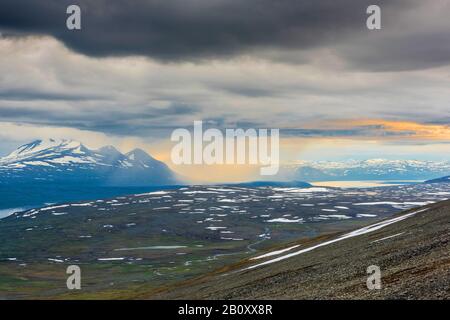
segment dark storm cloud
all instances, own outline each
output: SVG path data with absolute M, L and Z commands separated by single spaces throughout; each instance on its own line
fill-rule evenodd
M 0 4 L 0 28 L 4 29 L 5 35 L 18 35 L 39 34 L 50 35 L 61 40 L 69 47 L 90 56 L 108 56 L 143 55 L 163 60 L 172 61 L 218 58 L 248 52 L 257 55 L 260 50 L 271 49 L 277 50 L 308 49 L 337 43 L 341 40 L 352 38 L 353 33 L 368 32 L 365 25 L 366 17 L 366 9 L 374 0 L 276 0 L 178 0 L 162 1 L 77 0 L 2 0 Z M 394 19 L 405 8 L 413 8 L 416 0 L 379 0 L 375 2 L 381 6 L 389 19 Z M 65 25 L 66 9 L 69 4 L 79 4 L 82 10 L 82 31 L 68 31 Z
M 341 49 L 341 54 L 351 61 L 353 66 L 360 69 L 369 69 L 372 71 L 404 71 L 418 69 L 437 67 L 450 64 L 450 24 L 448 30 L 431 34 L 427 33 L 401 34 L 388 35 L 384 38 L 379 37 L 375 38 L 368 37 L 363 43 L 353 44 Z

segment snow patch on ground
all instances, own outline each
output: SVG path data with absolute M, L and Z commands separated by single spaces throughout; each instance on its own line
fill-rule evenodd
M 403 232 L 389 236 L 376 240 L 375 240 L 370 243 L 375 243 L 379 242 L 392 238 L 399 236 L 405 233 Z
M 295 245 L 284 249 L 273 251 L 266 254 L 261 255 L 256 257 L 251 258 L 250 260 L 256 260 L 272 256 L 278 255 L 291 250 L 298 248 L 301 245 Z
M 266 222 L 275 223 L 301 223 L 303 222 L 303 218 L 295 219 L 280 218 L 276 218 L 274 219 L 266 220 Z
M 274 263 L 296 256 L 316 249 L 320 247 L 326 246 L 346 239 L 358 236 L 376 231 L 394 223 L 404 220 L 417 214 L 421 212 L 427 211 L 429 209 L 422 209 L 414 212 L 390 219 L 373 224 L 363 228 L 358 229 L 335 239 L 327 241 L 311 247 L 288 254 L 280 257 L 257 264 L 246 268 L 243 270 L 248 270 L 256 268 L 262 266 Z

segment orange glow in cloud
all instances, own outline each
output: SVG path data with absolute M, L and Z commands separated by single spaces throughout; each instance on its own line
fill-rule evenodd
M 349 128 L 368 126 L 380 126 L 380 128 L 374 130 L 375 136 L 385 139 L 396 139 L 403 140 L 401 139 L 416 140 L 429 140 L 450 141 L 450 128 L 448 125 L 428 124 L 422 124 L 414 122 L 402 121 L 376 120 L 352 120 L 348 121 L 340 121 L 336 122 L 337 125 Z M 382 136 L 383 132 L 397 133 L 397 135 L 388 135 Z M 377 131 L 380 135 L 377 135 Z

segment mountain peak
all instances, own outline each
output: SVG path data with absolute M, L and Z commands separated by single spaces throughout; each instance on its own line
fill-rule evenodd
M 113 146 L 111 145 L 107 145 L 102 147 L 101 146 L 100 150 L 110 150 L 119 151 Z
M 5 157 L 1 159 L 1 162 L 12 162 L 19 161 L 48 152 L 51 150 L 54 150 L 59 152 L 66 151 L 71 151 L 75 153 L 84 153 L 85 150 L 87 150 L 80 142 L 72 140 L 66 139 L 38 139 L 29 143 L 22 145 Z
M 139 148 L 136 148 L 131 151 L 125 154 L 130 160 L 137 161 L 147 162 L 148 161 L 154 161 L 155 159 L 153 158 L 147 153 L 143 150 Z
M 122 156 L 124 155 L 113 146 L 111 145 L 106 145 L 108 146 L 104 146 L 96 150 L 97 152 L 101 154 L 109 157 L 114 156 L 119 157 L 117 156 Z

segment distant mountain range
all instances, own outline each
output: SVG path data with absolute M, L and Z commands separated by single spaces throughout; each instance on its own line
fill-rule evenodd
M 450 174 L 450 162 L 446 161 L 437 162 L 433 161 L 403 160 L 369 159 L 371 160 L 355 160 L 340 162 L 330 162 L 326 161 L 312 162 L 305 161 L 289 166 L 283 167 L 281 176 L 287 180 L 320 181 L 335 181 L 340 180 L 344 181 L 367 180 L 427 180 Z
M 0 210 L 27 208 L 55 202 L 97 199 L 164 189 L 186 184 L 178 175 L 170 170 L 166 164 L 155 159 L 141 149 L 135 149 L 125 154 L 120 152 L 112 146 L 106 146 L 96 150 L 89 149 L 78 141 L 49 139 L 47 140 L 37 140 L 21 146 L 0 160 Z M 308 182 L 342 180 L 346 181 L 363 180 L 430 180 L 427 182 L 449 182 L 450 162 L 441 162 L 406 160 L 393 160 L 373 159 L 375 160 L 336 162 L 303 162 L 281 168 L 279 175 L 272 177 L 270 181 L 257 181 L 229 184 L 244 187 L 294 187 L 307 188 L 311 186 Z M 437 177 L 445 177 L 439 179 L 431 180 Z
M 89 149 L 79 142 L 71 140 L 61 140 L 49 139 L 47 140 L 37 140 L 21 146 L 7 156 L 0 159 L 0 184 L 11 184 L 37 182 L 43 182 L 64 184 L 71 183 L 84 184 L 100 186 L 123 187 L 162 186 L 180 184 L 181 179 L 162 162 L 155 159 L 139 148 L 123 154 L 112 146 L 106 146 L 96 150 Z M 335 162 L 322 161 L 316 162 L 304 161 L 291 165 L 282 167 L 279 175 L 269 181 L 245 182 L 252 184 L 256 183 L 262 186 L 273 185 L 275 181 L 290 181 L 294 184 L 304 181 L 312 182 L 317 181 L 342 180 L 429 180 L 450 175 L 450 162 L 446 161 L 438 162 L 429 161 L 372 159 L 370 160 Z
M 71 140 L 60 140 L 50 139 L 48 140 L 37 140 L 21 146 L 7 156 L 0 159 L 0 183 L 5 184 L 30 183 L 35 182 L 64 184 L 73 183 L 84 185 L 107 186 L 139 186 L 172 185 L 178 182 L 173 172 L 163 163 L 153 158 L 141 149 L 135 149 L 124 155 L 112 146 L 106 146 L 96 150 L 90 150 L 79 142 Z

